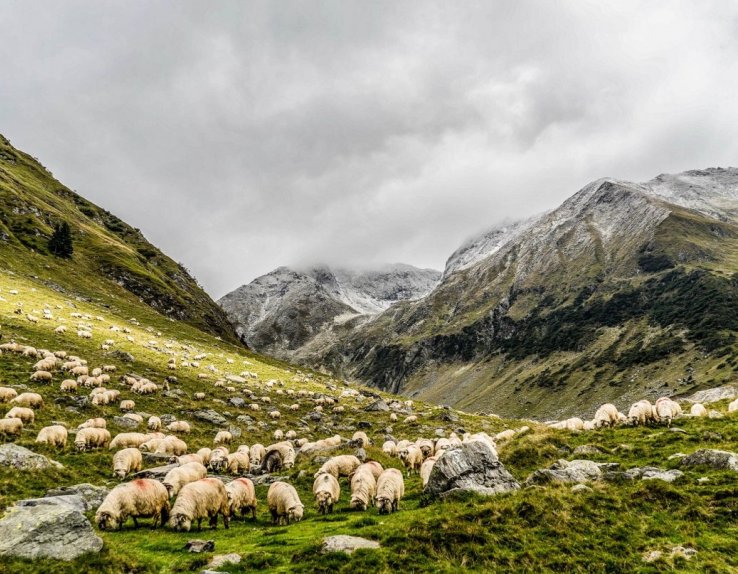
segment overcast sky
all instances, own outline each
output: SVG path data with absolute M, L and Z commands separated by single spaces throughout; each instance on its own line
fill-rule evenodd
M 0 133 L 42 161 L 62 182 L 140 229 L 154 243 L 190 269 L 216 298 L 279 265 L 316 262 L 360 266 L 398 261 L 441 269 L 447 257 L 462 241 L 504 219 L 529 215 L 555 206 L 592 179 L 605 176 L 642 181 L 664 172 L 738 163 L 738 3 L 726 1 L 657 2 L 511 1 L 464 2 L 288 1 L 66 1 L 2 0 L 0 4 Z

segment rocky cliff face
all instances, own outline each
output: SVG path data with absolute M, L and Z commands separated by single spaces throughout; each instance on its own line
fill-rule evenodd
M 368 271 L 333 269 L 323 266 L 300 270 L 281 267 L 224 296 L 219 302 L 236 326 L 238 333 L 252 348 L 283 358 L 300 358 L 309 346 L 322 346 L 325 339 L 330 339 L 334 330 L 364 321 L 398 302 L 421 298 L 426 295 L 437 285 L 441 274 L 434 270 L 420 269 L 406 265 L 391 265 L 381 269 Z
M 718 358 L 733 353 L 733 329 L 738 329 L 731 301 L 738 297 L 733 272 L 738 271 L 738 169 L 712 169 L 661 176 L 642 184 L 603 178 L 586 186 L 553 211 L 528 221 L 497 228 L 468 243 L 451 257 L 440 285 L 419 301 L 397 304 L 373 319 L 352 329 L 311 360 L 344 374 L 387 389 L 465 408 L 489 409 L 506 414 L 547 416 L 572 412 L 586 404 L 607 400 L 629 400 L 630 395 L 684 392 L 731 375 L 733 367 Z

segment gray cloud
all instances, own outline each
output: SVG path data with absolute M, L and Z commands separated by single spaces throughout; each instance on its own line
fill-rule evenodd
M 526 216 L 554 206 L 592 179 L 606 175 L 643 181 L 659 173 L 734 163 L 738 148 L 734 134 L 738 119 L 738 5 L 725 2 L 618 3 L 517 1 L 477 2 L 187 2 L 8 0 L 0 4 L 0 131 L 20 147 L 40 158 L 63 182 L 143 230 L 148 238 L 191 268 L 215 297 L 281 264 L 316 262 L 362 265 L 398 261 L 439 268 L 463 239 L 505 218 Z

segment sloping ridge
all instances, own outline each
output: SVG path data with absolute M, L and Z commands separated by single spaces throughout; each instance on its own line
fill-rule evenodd
M 19 272 L 32 272 L 60 289 L 94 300 L 99 290 L 123 289 L 164 315 L 185 322 L 230 341 L 237 341 L 236 333 L 225 314 L 182 265 L 176 263 L 147 241 L 141 233 L 112 214 L 83 198 L 59 182 L 34 158 L 14 148 L 6 138 L 0 136 L 0 256 L 4 268 Z M 49 254 L 47 242 L 55 226 L 63 221 L 69 224 L 73 235 L 74 254 L 71 260 L 60 259 Z

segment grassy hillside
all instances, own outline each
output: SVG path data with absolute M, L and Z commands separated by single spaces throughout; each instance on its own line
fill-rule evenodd
M 390 516 L 348 510 L 348 487 L 342 479 L 342 497 L 335 514 L 321 518 L 311 503 L 312 474 L 321 461 L 298 459 L 298 464 L 286 473 L 307 506 L 304 521 L 285 527 L 271 526 L 266 508 L 266 487 L 258 487 L 259 511 L 257 522 L 234 521 L 232 529 L 185 533 L 128 526 L 121 532 L 100 532 L 106 546 L 100 554 L 69 562 L 9 560 L 0 561 L 0 572 L 196 572 L 204 568 L 211 555 L 192 555 L 182 551 L 186 541 L 197 537 L 216 540 L 216 553 L 238 552 L 243 558 L 241 564 L 223 569 L 229 572 L 271 571 L 278 572 L 448 572 L 471 571 L 500 572 L 724 572 L 738 569 L 735 473 L 699 469 L 686 471 L 685 479 L 672 485 L 656 481 L 594 484 L 591 492 L 575 493 L 565 486 L 534 487 L 490 499 L 469 496 L 437 502 L 424 499 L 417 475 L 406 479 L 407 491 L 399 512 Z M 47 287 L 42 281 L 0 271 L 0 322 L 3 339 L 78 354 L 94 365 L 114 363 L 119 373 L 134 372 L 160 383 L 169 374 L 178 376 L 177 395 L 134 396 L 116 381 L 110 385 L 136 401 L 138 413 L 170 414 L 193 423 L 193 432 L 185 437 L 191 450 L 210 445 L 218 427 L 192 417 L 196 408 L 211 408 L 226 416 L 229 425 L 243 433 L 236 443 L 270 442 L 274 429 L 295 429 L 310 440 L 339 433 L 349 436 L 360 420 L 371 424 L 368 434 L 376 443 L 367 453 L 387 466 L 400 467 L 399 460 L 386 458 L 379 448 L 389 425 L 396 439 L 435 435 L 435 429 L 495 432 L 529 423 L 533 430 L 500 447 L 501 459 L 518 480 L 560 458 L 579 458 L 571 452 L 579 445 L 595 444 L 602 453 L 587 458 L 620 463 L 623 469 L 646 465 L 675 467 L 670 455 L 704 447 L 732 449 L 738 440 L 738 418 L 678 420 L 684 433 L 669 432 L 666 428 L 622 428 L 575 434 L 521 421 L 461 413 L 454 423 L 446 410 L 417 402 L 418 424 L 390 423 L 388 413 L 363 412 L 364 403 L 343 399 L 343 415 L 326 410 L 320 423 L 300 421 L 312 407 L 304 402 L 296 414 L 285 407 L 295 399 L 277 392 L 304 388 L 336 396 L 344 384 L 319 375 L 304 373 L 254 355 L 182 323 L 170 321 L 139 302 L 110 295 L 101 301 L 81 301 Z M 48 455 L 64 464 L 64 469 L 29 474 L 0 468 L 0 509 L 23 497 L 41 496 L 51 487 L 87 482 L 112 487 L 110 452 L 77 453 L 69 446 L 61 453 L 34 445 L 36 431 L 55 420 L 74 426 L 91 416 L 105 416 L 109 422 L 118 412 L 117 407 L 76 406 L 73 399 L 58 392 L 59 374 L 49 386 L 28 381 L 34 359 L 4 352 L 0 357 L 0 384 L 42 392 L 46 404 L 17 443 Z M 359 551 L 352 555 L 317 553 L 323 536 L 348 533 L 380 541 L 379 551 Z M 284 415 L 279 422 L 270 421 L 265 412 L 233 407 L 226 400 L 243 394 L 244 387 L 269 398 Z M 199 368 L 165 369 L 169 352 L 181 353 L 184 346 L 191 353 L 207 353 Z M 245 370 L 257 373 L 259 379 L 238 385 L 235 395 L 212 385 L 218 376 Z M 73 313 L 89 314 L 93 339 L 77 338 Z M 46 305 L 55 318 L 32 323 L 25 318 L 26 312 L 39 314 Z M 695 548 L 697 555 L 688 560 L 670 553 L 674 546 Z M 654 563 L 642 562 L 644 553 L 660 549 L 665 555 Z M 67 334 L 53 334 L 53 328 L 61 323 L 71 326 Z M 129 328 L 130 335 L 109 330 L 111 325 Z M 116 341 L 107 352 L 99 347 L 108 338 Z M 204 402 L 192 399 L 195 391 L 207 392 Z M 266 385 L 270 379 L 283 381 L 284 387 Z M 252 422 L 237 421 L 239 415 L 251 415 Z M 124 362 L 122 353 L 131 353 L 134 362 Z M 212 375 L 206 380 L 196 378 L 200 372 Z M 112 433 L 124 430 L 108 424 Z
M 237 340 L 235 332 L 222 311 L 202 289 L 181 264 L 176 263 L 147 241 L 138 229 L 133 228 L 112 214 L 86 200 L 59 182 L 34 158 L 14 148 L 9 141 L 0 135 L 0 259 L 3 268 L 29 276 L 37 276 L 49 286 L 72 297 L 80 297 L 101 302 L 111 296 L 141 300 L 165 316 L 186 322 L 232 342 Z M 72 231 L 74 254 L 71 260 L 56 258 L 49 253 L 47 242 L 55 226 L 63 222 L 68 223 Z

